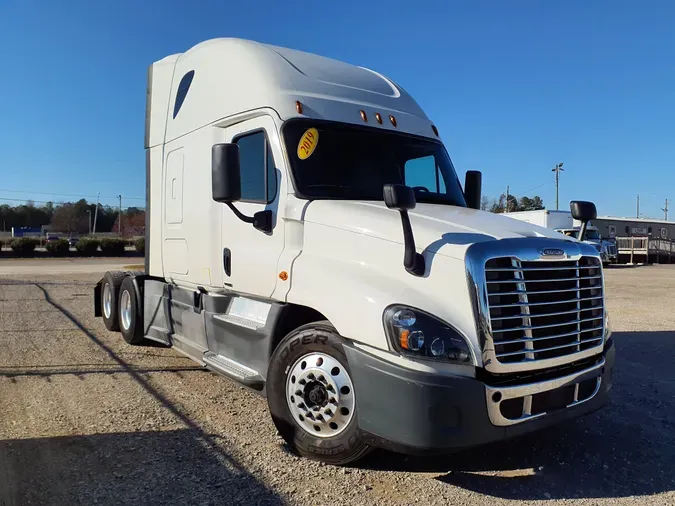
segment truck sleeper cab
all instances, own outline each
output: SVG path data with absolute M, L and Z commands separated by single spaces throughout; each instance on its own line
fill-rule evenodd
M 463 189 L 435 126 L 401 86 L 376 72 L 307 53 L 236 39 L 213 39 L 154 63 L 149 70 L 146 116 L 146 252 L 144 272 L 108 272 L 95 288 L 95 313 L 133 345 L 148 339 L 166 344 L 199 363 L 265 396 L 275 425 L 288 444 L 300 454 L 334 464 L 353 462 L 377 446 L 408 453 L 443 452 L 522 434 L 594 411 L 609 400 L 614 353 L 604 301 L 603 268 L 594 247 L 544 228 L 479 211 L 480 173 L 467 172 Z M 574 203 L 575 217 L 585 222 L 595 217 L 593 204 Z

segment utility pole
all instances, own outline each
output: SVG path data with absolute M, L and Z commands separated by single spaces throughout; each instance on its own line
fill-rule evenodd
M 509 209 L 509 187 L 507 184 L 506 191 L 505 209 L 505 213 L 508 213 Z
M 638 193 L 637 197 L 636 212 L 636 218 L 639 218 L 640 216 L 639 206 L 640 202 L 640 197 Z
M 119 206 L 118 225 L 118 235 L 121 236 L 122 234 L 122 196 L 121 194 L 117 196 L 119 199 Z
M 86 211 L 88 215 L 88 223 L 89 235 L 91 235 L 92 231 L 91 209 L 87 209 Z
M 564 171 L 562 162 L 559 162 L 551 171 L 555 172 L 556 194 L 556 210 L 559 210 L 559 175 L 560 171 Z
M 98 210 L 100 197 L 100 192 L 97 193 L 97 198 L 96 207 L 94 215 L 94 220 L 92 234 L 94 234 L 95 236 L 96 231 L 96 227 Z
M 662 207 L 662 211 L 664 211 L 664 220 L 667 221 L 668 219 L 668 208 L 669 200 L 667 199 L 665 199 L 665 205 L 663 209 Z

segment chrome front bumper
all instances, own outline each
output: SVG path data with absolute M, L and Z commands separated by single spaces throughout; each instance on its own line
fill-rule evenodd
M 558 390 L 561 394 L 563 389 L 574 386 L 573 400 L 562 407 L 566 409 L 589 401 L 601 390 L 602 376 L 605 365 L 604 357 L 600 362 L 587 369 L 565 376 L 549 380 L 521 385 L 501 387 L 493 386 L 486 386 L 486 398 L 489 418 L 492 424 L 499 426 L 510 426 L 539 418 L 548 415 L 550 411 L 532 412 L 534 397 L 551 392 L 555 394 Z M 502 407 L 503 403 L 512 399 L 522 399 L 522 409 L 520 415 L 512 418 L 504 415 Z M 595 379 L 595 388 L 589 395 L 583 398 L 579 397 L 580 383 Z

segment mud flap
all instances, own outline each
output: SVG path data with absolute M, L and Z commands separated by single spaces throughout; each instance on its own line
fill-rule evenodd
M 101 302 L 101 291 L 103 280 L 102 278 L 96 285 L 94 289 L 94 317 L 102 317 Z

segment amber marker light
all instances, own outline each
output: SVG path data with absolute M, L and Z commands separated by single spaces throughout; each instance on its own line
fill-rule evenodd
M 303 112 L 303 108 L 302 104 L 298 101 L 295 102 L 296 108 L 296 110 L 298 114 L 302 114 Z
M 367 116 L 365 111 L 364 110 L 360 110 L 360 114 L 361 118 L 364 122 L 367 122 Z
M 391 124 L 395 127 L 397 127 L 397 122 L 396 118 L 392 115 L 390 115 L 389 118 L 391 122 Z
M 380 114 L 381 113 L 375 113 L 375 117 L 377 122 L 380 124 L 382 124 L 382 118 Z
M 279 277 L 282 281 L 286 281 L 288 278 L 288 274 L 286 271 L 282 271 L 279 273 Z
M 410 331 L 406 329 L 402 330 L 401 330 L 399 338 L 400 340 L 400 344 L 403 349 L 409 349 L 408 336 L 409 338 L 410 332 Z

